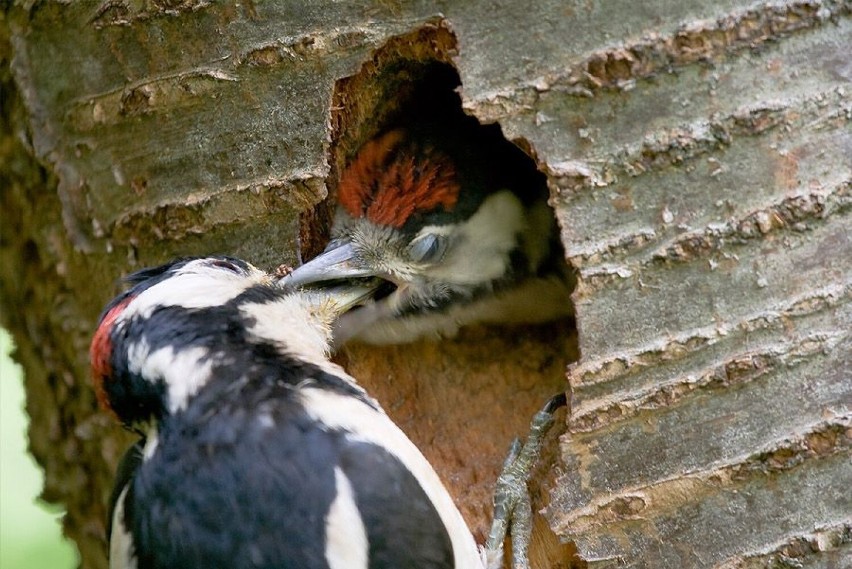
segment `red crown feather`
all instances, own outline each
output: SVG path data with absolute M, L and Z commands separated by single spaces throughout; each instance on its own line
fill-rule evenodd
M 453 163 L 447 155 L 432 147 L 417 147 L 408 140 L 405 130 L 397 129 L 388 132 L 365 144 L 341 176 L 339 187 L 339 202 L 352 217 L 365 217 L 374 223 L 399 228 L 416 212 L 429 211 L 441 206 L 447 211 L 451 210 L 457 202 L 460 189 Z
M 113 412 L 103 383 L 112 376 L 112 368 L 110 360 L 112 355 L 112 343 L 110 335 L 116 320 L 134 297 L 130 296 L 110 309 L 108 313 L 103 317 L 93 337 L 89 350 L 93 383 L 98 402 L 102 409 Z

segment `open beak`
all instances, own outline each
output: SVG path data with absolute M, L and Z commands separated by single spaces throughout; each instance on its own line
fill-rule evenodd
M 296 287 L 325 281 L 340 280 L 376 276 L 376 272 L 362 266 L 358 263 L 351 243 L 345 243 L 332 249 L 327 250 L 315 258 L 299 267 L 289 274 L 279 279 L 277 285 L 285 287 Z
M 379 279 L 362 279 L 360 280 L 317 288 L 303 289 L 302 294 L 309 295 L 313 303 L 329 308 L 332 312 L 338 316 L 370 300 L 379 289 L 384 282 Z
M 370 300 L 382 284 L 381 279 L 363 279 L 355 282 L 350 282 L 311 290 L 310 294 L 314 294 L 328 302 L 332 305 L 332 310 L 339 315 L 352 309 Z

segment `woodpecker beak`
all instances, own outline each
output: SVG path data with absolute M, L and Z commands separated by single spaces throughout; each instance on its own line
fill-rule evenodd
M 309 296 L 314 304 L 322 305 L 329 308 L 335 315 L 340 315 L 368 301 L 379 289 L 384 282 L 379 279 L 362 279 L 357 281 L 320 288 L 306 289 L 301 293 Z
M 332 249 L 327 250 L 315 258 L 299 267 L 289 274 L 279 279 L 277 285 L 285 287 L 296 287 L 319 282 L 376 276 L 375 271 L 362 266 L 358 262 L 351 243 L 345 243 Z

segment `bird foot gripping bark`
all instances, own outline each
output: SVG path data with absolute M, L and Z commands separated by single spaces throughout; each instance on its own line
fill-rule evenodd
M 512 569 L 529 569 L 528 554 L 532 524 L 532 509 L 527 484 L 541 451 L 545 436 L 554 422 L 554 415 L 557 409 L 567 405 L 567 397 L 565 393 L 560 393 L 550 399 L 544 407 L 534 416 L 526 442 L 522 445 L 517 438 L 513 441 L 501 473 L 498 478 L 494 494 L 494 517 L 489 535 L 484 548 L 484 556 L 487 569 L 498 569 L 502 567 L 503 545 L 506 534 L 510 530 L 512 542 Z

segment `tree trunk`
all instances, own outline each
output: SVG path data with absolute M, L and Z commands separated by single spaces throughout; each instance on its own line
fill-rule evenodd
M 490 513 L 489 494 L 511 437 L 523 434 L 532 414 L 553 391 L 569 389 L 574 400 L 560 438 L 538 473 L 535 567 L 832 567 L 852 565 L 852 290 L 850 82 L 851 6 L 850 1 L 722 2 L 479 2 L 280 3 L 110 0 L 78 3 L 30 2 L 6 8 L 0 26 L 2 101 L 2 319 L 14 335 L 26 374 L 32 452 L 46 470 L 45 499 L 66 506 L 65 532 L 79 544 L 84 567 L 105 568 L 105 506 L 116 460 L 132 439 L 97 409 L 87 372 L 87 345 L 100 309 L 118 289 L 118 276 L 177 255 L 229 253 L 269 269 L 314 254 L 325 244 L 338 168 L 394 108 L 401 82 L 432 61 L 458 70 L 464 109 L 484 122 L 499 122 L 505 135 L 530 153 L 547 176 L 568 262 L 577 272 L 576 335 L 566 323 L 514 330 L 470 329 L 454 340 L 378 349 L 354 345 L 340 359 L 434 462 L 480 540 Z

